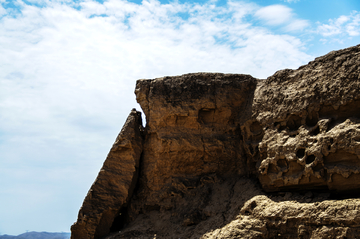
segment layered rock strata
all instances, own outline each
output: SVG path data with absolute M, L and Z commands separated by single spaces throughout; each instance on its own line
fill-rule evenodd
M 72 228 L 72 238 L 100 238 L 109 234 L 108 238 L 313 238 L 355 238 L 360 229 L 359 198 L 330 200 L 334 193 L 357 193 L 360 187 L 360 45 L 327 54 L 296 70 L 282 70 L 265 80 L 259 80 L 247 75 L 211 73 L 200 73 L 138 81 L 135 92 L 138 101 L 146 116 L 146 128 L 142 131 L 139 113 L 131 111 L 136 123 L 126 124 L 122 130 L 131 133 L 120 136 L 132 146 L 122 146 L 128 150 L 118 152 L 116 159 L 109 160 L 112 150 L 81 208 L 78 221 Z M 121 177 L 103 173 L 108 171 Z

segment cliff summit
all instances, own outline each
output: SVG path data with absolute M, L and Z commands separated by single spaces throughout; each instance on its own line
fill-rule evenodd
M 142 125 L 140 112 L 133 109 L 109 153 L 79 212 L 78 220 L 72 227 L 71 239 L 160 238 L 356 238 L 360 231 L 360 111 L 360 45 L 347 49 L 331 52 L 296 70 L 280 70 L 265 80 L 256 79 L 249 75 L 212 73 L 199 73 L 137 81 L 135 90 L 136 98 L 146 117 L 146 126 Z

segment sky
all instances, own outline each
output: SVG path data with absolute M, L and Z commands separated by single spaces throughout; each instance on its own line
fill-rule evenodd
M 269 77 L 278 70 L 288 68 L 295 69 L 328 52 L 360 44 L 360 0 L 218 0 L 179 1 L 155 0 L 0 0 L 0 234 L 16 235 L 29 231 L 69 232 L 71 225 L 75 222 L 83 200 L 96 177 L 115 139 L 132 108 L 141 109 L 136 102 L 134 92 L 136 80 L 198 72 L 215 72 L 248 74 L 261 79 Z

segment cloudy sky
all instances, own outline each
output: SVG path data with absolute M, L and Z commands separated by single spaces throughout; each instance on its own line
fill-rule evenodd
M 136 80 L 195 72 L 245 73 L 260 78 L 266 78 L 278 70 L 286 68 L 296 68 L 330 51 L 360 44 L 360 0 L 354 0 L 228 0 L 170 1 L 146 0 L 142 1 L 106 0 L 0 0 L 0 234 L 18 234 L 28 231 L 70 231 L 71 224 L 76 220 L 78 211 L 109 150 L 131 109 L 138 106 L 133 93 Z

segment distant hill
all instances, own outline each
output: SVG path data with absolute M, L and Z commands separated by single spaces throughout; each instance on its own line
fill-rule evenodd
M 27 232 L 17 236 L 5 235 L 0 235 L 0 239 L 69 239 L 70 237 L 70 233 L 59 233 L 41 232 Z

